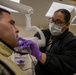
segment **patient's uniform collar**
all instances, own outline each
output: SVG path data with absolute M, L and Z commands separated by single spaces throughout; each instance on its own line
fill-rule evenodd
M 1 39 L 0 40 L 0 54 L 1 54 L 8 57 L 13 53 L 14 49 L 13 47 L 12 47 L 4 41 Z

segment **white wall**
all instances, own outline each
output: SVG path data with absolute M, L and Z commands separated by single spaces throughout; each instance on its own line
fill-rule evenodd
M 37 32 L 33 30 L 29 31 L 25 30 L 25 26 L 23 25 L 20 26 L 20 25 L 15 26 L 19 29 L 19 35 L 22 37 L 28 37 L 32 36 Z
M 34 35 L 37 31 L 31 30 L 33 31 L 29 31 L 25 30 L 25 26 L 23 25 L 18 25 L 16 26 L 19 30 L 19 35 L 22 37 L 29 37 Z M 70 25 L 69 29 L 76 37 L 76 26 L 72 25 Z M 41 27 L 41 29 L 42 29 L 42 28 Z
M 69 29 L 76 37 L 76 25 L 70 25 Z

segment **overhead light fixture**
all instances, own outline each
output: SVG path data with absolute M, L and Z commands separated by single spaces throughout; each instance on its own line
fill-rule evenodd
M 18 11 L 12 9 L 4 6 L 2 5 L 0 5 L 0 9 L 1 8 L 8 10 L 10 12 L 14 12 L 18 13 Z
M 66 9 L 70 12 L 72 12 L 73 9 L 75 9 L 75 6 L 65 4 L 56 2 L 53 2 L 45 16 L 48 17 L 52 17 L 55 11 L 59 9 Z
M 15 2 L 20 3 L 20 0 L 9 0 Z
M 71 22 L 71 25 L 76 25 L 76 16 L 74 16 Z
M 19 12 L 15 10 L 4 6 L 2 5 L 0 5 L 0 9 L 1 8 L 8 10 L 8 11 L 17 13 Z M 20 3 L 20 0 L 9 0 L 15 2 Z

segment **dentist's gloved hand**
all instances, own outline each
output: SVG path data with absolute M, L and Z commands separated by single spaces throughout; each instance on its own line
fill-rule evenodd
M 21 49 L 25 50 L 24 49 L 30 50 L 32 55 L 36 57 L 37 60 L 41 59 L 42 55 L 42 53 L 39 49 L 37 45 L 37 44 L 30 40 L 26 40 L 20 37 L 19 40 L 23 41 L 18 45 L 24 47 Z

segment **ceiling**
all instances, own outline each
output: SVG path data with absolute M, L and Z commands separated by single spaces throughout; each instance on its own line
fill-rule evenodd
M 39 28 L 44 27 L 42 28 L 46 28 L 49 22 L 48 18 L 46 17 L 45 16 L 48 10 L 52 3 L 52 2 L 56 1 L 54 2 L 59 2 L 72 5 L 76 5 L 76 1 L 74 0 L 22 0 L 19 2 L 25 5 L 31 6 L 34 10 L 34 12 L 32 16 L 30 17 L 32 18 L 31 21 L 32 25 L 35 25 L 39 27 Z M 25 22 L 25 15 L 20 13 L 12 13 L 13 17 L 15 20 L 17 25 L 21 25 L 25 26 L 26 25 Z

